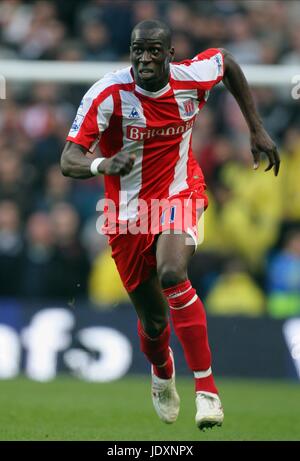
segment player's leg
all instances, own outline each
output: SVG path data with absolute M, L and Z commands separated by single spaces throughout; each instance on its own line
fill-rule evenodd
M 142 349 L 151 363 L 158 377 L 169 379 L 172 375 L 172 365 L 169 350 L 169 345 L 170 329 L 167 312 L 168 308 L 166 301 L 162 293 L 161 288 L 156 273 L 156 260 L 154 248 L 154 236 L 153 238 L 147 234 L 117 234 L 110 236 L 109 241 L 112 251 L 112 256 L 114 259 L 123 284 L 129 295 L 135 307 L 138 317 L 138 331 Z
M 160 286 L 156 273 L 153 272 L 149 278 L 138 286 L 134 291 L 128 293 L 135 307 L 138 317 L 138 331 L 141 349 L 144 353 L 151 364 L 152 378 L 152 398 L 155 409 L 158 415 L 165 423 L 173 423 L 177 418 L 179 411 L 180 400 L 175 387 L 175 370 L 173 356 L 172 352 L 169 347 L 170 332 L 170 328 L 167 311 L 168 311 L 168 306 Z
M 187 269 L 188 263 L 194 251 L 194 246 L 185 244 L 190 237 L 186 234 L 163 233 L 158 237 L 156 254 L 158 275 L 165 296 L 168 301 L 175 332 L 183 348 L 187 364 L 194 374 L 198 410 L 200 404 L 201 412 L 197 412 L 196 419 L 199 428 L 221 423 L 223 419 L 223 413 L 220 407 L 220 403 L 211 368 L 211 354 L 208 341 L 206 316 L 204 307 L 188 279 Z M 206 400 L 213 399 L 214 413 L 210 413 L 210 406 Z
M 138 318 L 138 332 L 140 340 L 141 349 L 154 367 L 156 375 L 165 379 L 172 377 L 172 363 L 169 352 L 170 327 L 168 317 L 168 305 L 162 293 L 160 285 L 157 276 L 154 271 L 149 278 L 143 282 L 134 290 L 128 293 L 136 310 Z
M 205 311 L 203 305 L 191 285 L 188 279 L 187 269 L 188 263 L 193 254 L 195 249 L 193 245 L 187 245 L 186 241 L 189 237 L 186 233 L 178 234 L 168 234 L 164 233 L 159 236 L 157 243 L 157 264 L 158 276 L 165 295 L 168 301 L 170 308 L 170 312 L 176 334 L 183 347 L 187 362 L 191 370 L 202 372 L 208 375 L 211 362 L 211 355 L 208 343 Z M 213 392 L 217 391 L 211 374 L 209 379 L 196 379 L 196 391 L 203 390 Z
M 147 280 L 141 283 L 132 291 L 128 293 L 133 303 L 142 326 L 145 333 L 151 337 L 156 337 L 160 335 L 166 327 L 168 323 L 168 305 L 165 298 L 162 293 L 159 281 L 156 272 L 153 270 Z

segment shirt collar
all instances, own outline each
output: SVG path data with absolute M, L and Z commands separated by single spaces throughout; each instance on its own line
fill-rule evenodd
M 170 83 L 166 83 L 168 84 L 161 89 L 155 92 L 148 91 L 142 88 L 137 85 L 135 85 L 135 90 L 139 93 L 145 96 L 151 97 L 153 98 L 157 98 L 161 96 L 170 90 L 171 86 L 170 87 Z

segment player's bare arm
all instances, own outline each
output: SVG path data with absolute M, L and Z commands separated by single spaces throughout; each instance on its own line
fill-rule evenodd
M 240 67 L 229 52 L 224 49 L 220 49 L 224 57 L 224 68 L 225 68 L 223 80 L 224 85 L 232 94 L 238 103 L 246 121 L 250 131 L 250 139 L 251 149 L 254 159 L 254 170 L 259 167 L 261 153 L 265 153 L 269 159 L 269 164 L 265 170 L 266 171 L 273 169 L 276 177 L 279 171 L 280 161 L 276 145 L 264 128 L 262 121 L 256 109 L 254 101 L 247 81 Z
M 70 141 L 67 141 L 63 150 L 60 163 L 62 172 L 64 176 L 68 176 L 77 179 L 86 179 L 94 176 L 91 170 L 91 165 L 93 160 L 87 157 L 86 154 L 88 152 L 86 148 Z M 112 175 L 118 175 L 123 176 L 129 174 L 133 167 L 135 160 L 135 155 L 122 152 L 120 152 L 109 158 L 106 158 L 101 162 L 97 168 L 99 174 Z

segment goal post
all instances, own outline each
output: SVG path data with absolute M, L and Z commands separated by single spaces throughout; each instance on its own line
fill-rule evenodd
M 65 83 L 90 84 L 102 78 L 106 73 L 120 69 L 130 65 L 128 62 L 85 62 L 43 61 L 11 60 L 0 60 L 0 76 L 5 78 L 6 82 L 41 82 L 43 81 Z M 253 86 L 291 87 L 300 80 L 300 66 L 278 65 L 241 65 L 249 84 Z

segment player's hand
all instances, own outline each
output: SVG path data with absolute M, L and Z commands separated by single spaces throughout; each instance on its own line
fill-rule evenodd
M 254 159 L 254 165 L 253 167 L 255 170 L 259 168 L 260 162 L 261 153 L 265 153 L 269 160 L 269 164 L 264 171 L 268 171 L 274 168 L 274 173 L 277 177 L 279 170 L 280 164 L 280 160 L 277 148 L 275 144 L 263 127 L 257 132 L 251 134 L 251 151 L 253 155 Z
M 130 154 L 123 152 L 121 152 L 116 154 L 110 158 L 105 159 L 99 166 L 99 172 L 100 172 L 106 175 L 117 175 L 124 176 L 130 173 L 133 167 L 136 157 L 134 154 Z

